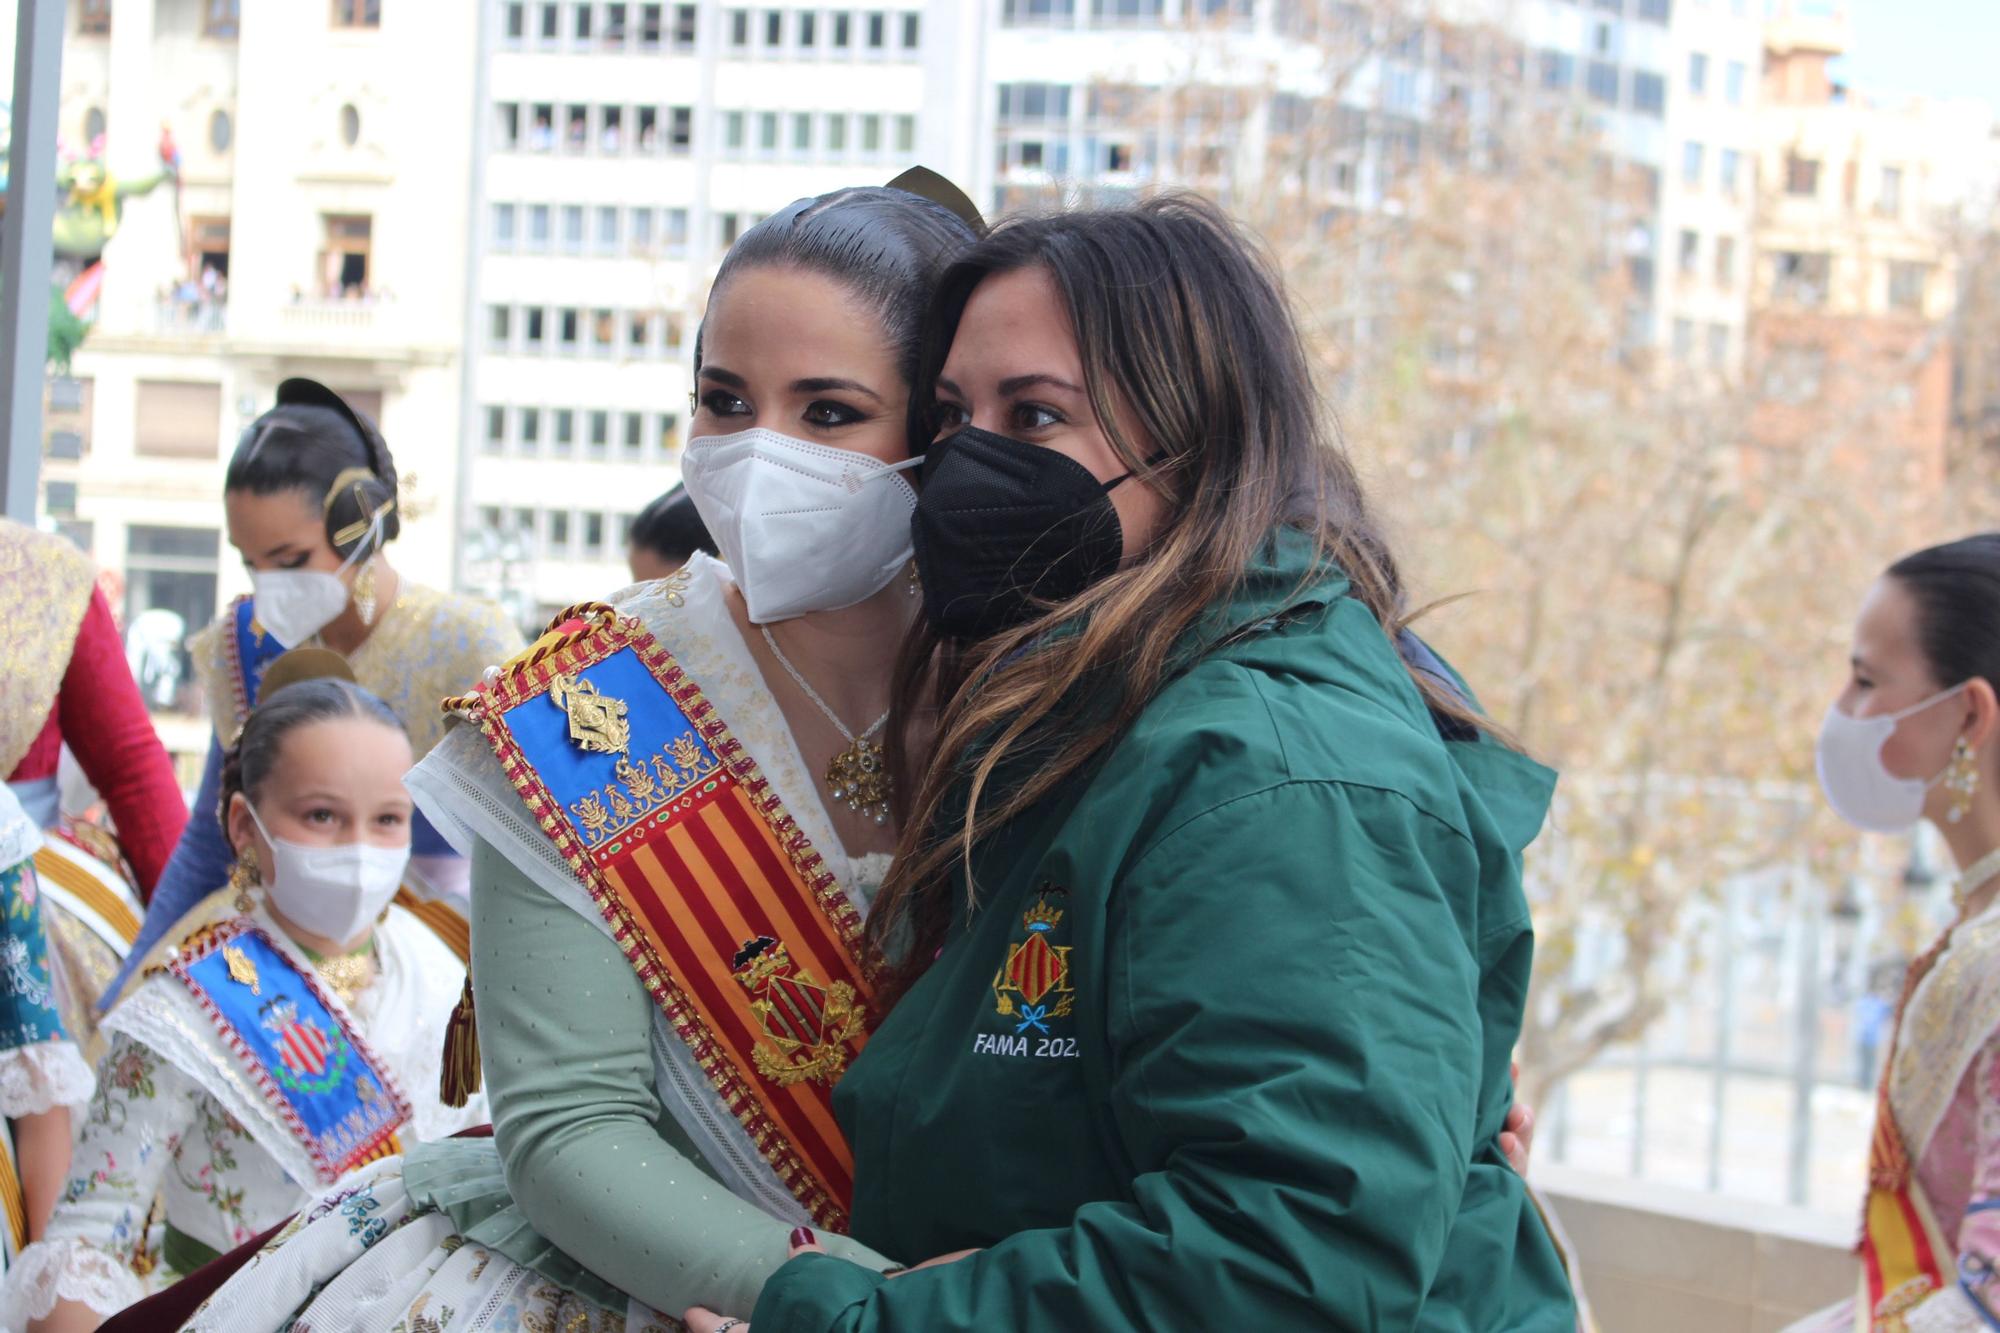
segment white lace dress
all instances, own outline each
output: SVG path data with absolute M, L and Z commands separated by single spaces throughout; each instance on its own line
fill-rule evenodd
M 311 1200 L 322 1187 L 300 1160 L 300 1149 L 222 1049 L 186 990 L 171 976 L 155 975 L 133 989 L 105 1020 L 112 1044 L 97 1068 L 97 1092 L 79 1126 L 67 1185 L 43 1239 L 20 1253 L 0 1290 L 0 1330 L 14 1331 L 47 1313 L 59 1299 L 77 1300 L 108 1316 L 275 1224 Z M 487 1120 L 483 1098 L 460 1109 L 437 1100 L 439 1057 L 445 1027 L 463 979 L 462 964 L 426 925 L 397 907 L 375 932 L 380 971 L 346 1011 L 410 1101 L 413 1119 L 402 1131 L 406 1140 L 442 1137 Z M 262 908 L 251 914 L 269 938 L 303 967 L 311 967 Z
M 246 1333 L 310 1327 L 381 1333 L 422 1327 L 428 1333 L 481 1333 L 544 1327 L 658 1333 L 680 1325 L 606 1281 L 567 1251 L 562 1236 L 542 1236 L 509 1194 L 494 1142 L 483 1139 L 431 1144 L 360 1170 L 323 1195 L 210 1299 L 188 1327 Z M 611 601 L 622 613 L 640 619 L 696 681 L 736 739 L 742 743 L 862 912 L 889 870 L 889 855 L 845 856 L 811 772 L 725 603 L 729 575 L 720 563 L 699 555 L 679 576 L 617 593 Z M 609 935 L 596 908 L 527 813 L 479 734 L 465 726 L 448 736 L 411 776 L 409 786 L 440 831 L 467 850 L 478 841 L 504 853 L 513 870 Z M 709 1174 L 689 1173 L 706 1189 L 719 1180 L 733 1193 L 789 1226 L 807 1221 L 794 1198 L 737 1168 L 742 1159 L 759 1160 L 732 1116 L 698 1100 L 709 1088 L 683 1045 L 662 1027 L 652 1044 L 659 1101 L 690 1140 Z M 706 1261 L 699 1254 L 659 1254 L 660 1268 L 697 1269 Z M 834 1248 L 852 1242 L 822 1236 Z M 482 885 L 474 883 L 475 918 Z

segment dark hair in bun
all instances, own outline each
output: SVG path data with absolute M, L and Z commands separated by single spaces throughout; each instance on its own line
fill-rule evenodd
M 374 554 L 368 545 L 375 516 L 381 514 L 383 543 L 399 536 L 396 465 L 374 423 L 329 389 L 310 379 L 292 378 L 279 385 L 276 405 L 257 419 L 240 437 L 225 474 L 225 490 L 261 495 L 298 491 L 308 504 L 324 509 L 327 539 L 343 558 Z

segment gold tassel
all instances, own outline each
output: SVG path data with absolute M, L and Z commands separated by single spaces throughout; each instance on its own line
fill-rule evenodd
M 468 972 L 461 996 L 453 1010 L 444 1040 L 440 1076 L 440 1100 L 450 1107 L 463 1107 L 481 1086 L 482 1076 L 474 999 Z

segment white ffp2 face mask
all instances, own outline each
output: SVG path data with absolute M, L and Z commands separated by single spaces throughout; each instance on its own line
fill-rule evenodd
M 264 883 L 273 904 L 287 920 L 323 939 L 344 942 L 354 939 L 394 899 L 410 857 L 410 846 L 387 848 L 360 842 L 326 846 L 311 846 L 273 837 L 252 804 L 249 808 L 254 823 L 269 845 L 275 862 Z
M 912 559 L 911 521 L 916 493 L 897 473 L 920 464 L 920 458 L 892 465 L 858 452 L 793 439 L 761 427 L 729 435 L 698 438 L 689 442 L 681 464 L 685 486 L 745 599 L 750 621 L 761 624 L 854 605 L 880 591 Z
M 1922 712 L 1964 691 L 1963 683 L 1899 712 L 1856 718 L 1841 711 L 1837 703 L 1827 712 L 1815 751 L 1819 781 L 1831 807 L 1843 820 L 1863 831 L 1888 834 L 1906 832 L 1921 821 L 1926 795 L 1943 777 L 1943 772 L 1929 780 L 1897 777 L 1886 769 L 1880 753 L 1902 720 Z
M 351 597 L 350 587 L 339 576 L 362 559 L 373 559 L 381 544 L 382 516 L 377 515 L 369 535 L 342 564 L 338 571 L 295 569 L 251 571 L 255 620 L 286 649 L 303 645 L 344 611 Z

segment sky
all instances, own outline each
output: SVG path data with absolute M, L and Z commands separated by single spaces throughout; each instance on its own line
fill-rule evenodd
M 1909 92 L 1945 97 L 1978 97 L 2000 114 L 2000 0 L 1846 0 L 1853 32 L 1851 51 L 1835 73 L 1850 86 L 1863 92 Z

